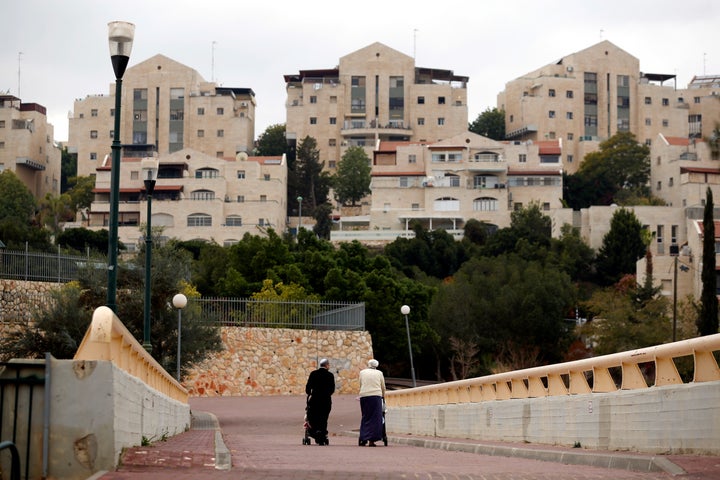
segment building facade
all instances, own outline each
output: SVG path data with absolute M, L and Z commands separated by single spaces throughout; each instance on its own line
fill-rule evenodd
M 61 151 L 54 141 L 54 126 L 47 122 L 46 108 L 36 103 L 24 103 L 17 97 L 10 95 L 0 95 L 0 171 L 7 170 L 13 171 L 39 201 L 49 194 L 56 196 L 60 194 L 61 172 Z
M 338 67 L 321 70 L 301 70 L 296 74 L 284 75 L 287 94 L 286 136 L 291 146 L 309 136 L 317 141 L 321 161 L 331 174 L 349 146 L 364 146 L 370 159 L 378 142 L 410 141 L 415 142 L 433 142 L 466 131 L 468 122 L 467 89 L 468 77 L 458 76 L 449 70 L 416 67 L 413 58 L 379 43 L 375 43 L 340 58 Z
M 124 76 L 121 109 L 120 142 L 125 145 L 150 146 L 161 156 L 187 148 L 220 158 L 233 157 L 240 152 L 251 153 L 254 142 L 256 96 L 251 89 L 222 87 L 204 80 L 197 71 L 162 55 L 157 55 L 127 69 Z M 76 100 L 69 124 L 68 152 L 77 154 L 78 176 L 92 175 L 110 152 L 114 131 L 115 84 L 112 83 L 109 94 L 92 95 Z
M 619 132 L 632 132 L 638 141 L 650 145 L 657 135 L 687 137 L 689 104 L 686 95 L 678 94 L 674 75 L 644 73 L 640 71 L 639 60 L 608 41 L 603 41 L 586 49 L 566 56 L 507 83 L 504 91 L 498 95 L 498 108 L 504 109 L 506 114 L 506 138 L 512 140 L 527 140 L 564 139 L 565 170 L 574 174 L 587 153 L 597 150 L 599 143 Z
M 221 158 L 186 148 L 179 151 L 158 156 L 159 164 L 158 176 L 151 203 L 152 227 L 161 227 L 163 238 L 175 238 L 181 240 L 208 240 L 223 245 L 231 245 L 239 241 L 245 233 L 261 235 L 270 227 L 279 233 L 285 231 L 287 221 L 286 204 L 287 165 L 284 157 L 249 157 L 243 151 L 232 158 Z M 154 153 L 134 151 L 123 154 L 120 172 L 119 213 L 118 237 L 131 252 L 140 246 L 145 239 L 147 220 L 147 195 L 142 178 L 141 163 L 143 158 Z M 88 214 L 87 228 L 107 228 L 109 223 L 111 164 L 109 160 L 97 167 L 95 197 Z

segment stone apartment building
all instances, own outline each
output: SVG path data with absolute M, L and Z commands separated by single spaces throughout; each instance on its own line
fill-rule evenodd
M 255 113 L 256 103 L 253 89 L 222 87 L 204 80 L 197 71 L 162 55 L 156 55 L 127 69 L 123 79 L 120 138 L 122 145 L 151 146 L 161 156 L 187 148 L 220 158 L 234 158 L 238 152 L 251 153 L 254 143 Z M 77 154 L 78 176 L 94 175 L 96 169 L 110 152 L 114 129 L 115 84 L 112 83 L 108 94 L 90 95 L 75 101 L 72 116 L 69 120 L 68 152 Z
M 336 68 L 313 70 L 301 70 L 296 74 L 284 75 L 287 94 L 286 134 L 289 143 L 294 144 L 309 136 L 317 140 L 321 163 L 332 173 L 349 146 L 364 146 L 371 159 L 378 142 L 435 142 L 467 130 L 468 120 L 467 91 L 468 77 L 455 75 L 451 70 L 416 67 L 414 58 L 379 43 L 374 43 L 340 58 Z
M 0 171 L 12 170 L 38 200 L 43 199 L 48 193 L 56 196 L 60 194 L 61 168 L 61 151 L 54 141 L 54 126 L 47 122 L 46 108 L 36 103 L 23 103 L 20 98 L 10 95 L 0 95 Z
M 151 203 L 152 227 L 162 227 L 162 237 L 183 240 L 201 239 L 214 241 L 220 245 L 230 245 L 239 241 L 246 232 L 261 236 L 268 227 L 280 233 L 286 229 L 286 203 L 287 165 L 284 157 L 250 157 L 242 152 L 231 158 L 220 158 L 187 148 L 178 151 L 158 156 L 159 163 L 158 176 Z M 141 173 L 141 161 L 153 152 L 125 152 L 120 170 L 119 239 L 133 252 L 145 239 L 147 220 L 147 197 Z M 109 222 L 111 162 L 109 160 L 96 169 L 95 198 L 88 213 L 87 228 L 107 228 Z

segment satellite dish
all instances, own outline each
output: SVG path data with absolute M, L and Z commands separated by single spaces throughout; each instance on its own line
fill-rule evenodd
M 236 156 L 236 161 L 242 162 L 247 160 L 248 158 L 248 154 L 245 152 L 238 152 Z

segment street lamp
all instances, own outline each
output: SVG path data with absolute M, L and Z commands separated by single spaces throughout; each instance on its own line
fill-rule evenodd
M 141 168 L 142 176 L 147 194 L 147 226 L 145 242 L 146 246 L 145 251 L 145 281 L 144 314 L 144 329 L 143 346 L 147 352 L 151 352 L 152 348 L 150 340 L 151 278 L 152 235 L 151 229 L 152 201 L 152 195 L 154 190 L 158 172 L 158 162 L 157 158 L 151 157 L 145 157 L 141 163 Z
M 127 22 L 117 21 L 108 23 L 108 35 L 111 60 L 116 79 L 114 123 L 114 133 L 112 145 L 111 181 L 110 196 L 109 230 L 108 253 L 108 267 L 107 306 L 117 313 L 116 297 L 118 265 L 118 232 L 120 171 L 121 155 L 120 130 L 122 78 L 128 64 L 133 42 L 135 25 Z
M 302 219 L 302 203 L 303 197 L 298 195 L 297 199 L 299 206 L 298 221 L 298 225 L 297 234 L 299 235 L 301 227 Z
M 410 307 L 407 305 L 402 305 L 401 309 L 401 313 L 405 316 L 405 324 L 407 333 L 409 353 L 410 358 L 411 374 L 413 385 L 413 387 L 416 387 L 416 381 L 414 367 L 413 362 L 413 358 L 410 333 L 408 319 L 408 315 L 410 312 Z
M 187 304 L 187 297 L 181 293 L 177 293 L 173 298 L 172 302 L 174 307 L 178 309 L 177 348 L 177 381 L 180 382 L 181 370 L 181 314 L 182 310 Z

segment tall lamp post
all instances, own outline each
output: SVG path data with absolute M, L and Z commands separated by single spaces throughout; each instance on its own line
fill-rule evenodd
M 298 226 L 297 233 L 299 237 L 299 235 L 302 224 L 302 203 L 303 197 L 298 195 L 297 200 L 299 205 L 298 218 Z
M 119 207 L 119 194 L 121 151 L 120 134 L 122 78 L 128 64 L 134 37 L 135 24 L 119 21 L 108 23 L 108 35 L 111 60 L 116 79 L 114 123 L 114 133 L 112 145 L 110 204 L 108 254 L 108 274 L 107 297 L 106 305 L 117 313 L 116 297 L 118 266 L 118 229 Z
M 409 330 L 408 315 L 410 312 L 410 307 L 407 305 L 402 305 L 401 309 L 401 313 L 405 316 L 405 324 L 407 333 L 409 353 L 411 370 L 411 375 L 412 379 L 413 387 L 416 387 L 416 381 L 414 368 L 413 361 L 413 356 L 412 352 L 410 332 Z
M 173 298 L 172 302 L 174 307 L 178 309 L 177 348 L 177 381 L 180 382 L 181 370 L 181 320 L 182 310 L 187 304 L 187 297 L 181 293 L 177 293 Z
M 158 171 L 158 160 L 153 157 L 145 157 L 141 163 L 141 168 L 142 176 L 147 194 L 147 226 L 145 242 L 145 274 L 144 319 L 144 327 L 143 346 L 147 352 L 152 352 L 152 347 L 150 340 L 150 321 L 151 299 L 151 268 L 152 246 L 151 215 L 152 217 L 152 195 L 155 187 Z

